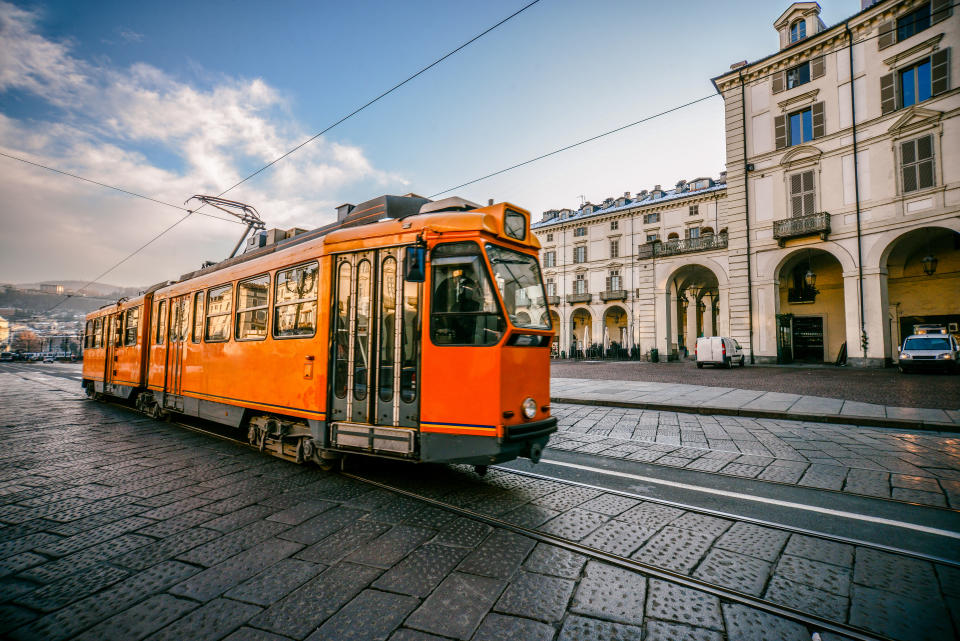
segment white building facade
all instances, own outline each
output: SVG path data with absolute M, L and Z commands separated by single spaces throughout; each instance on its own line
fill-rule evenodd
M 723 334 L 736 338 L 755 362 L 832 362 L 841 357 L 854 365 L 881 366 L 896 360 L 898 344 L 917 323 L 938 323 L 956 332 L 960 317 L 960 73 L 954 57 L 960 40 L 960 20 L 948 0 L 921 2 L 888 0 L 873 4 L 841 24 L 825 27 L 816 2 L 793 3 L 775 22 L 781 50 L 761 60 L 736 65 L 713 81 L 726 104 L 727 171 L 722 181 L 697 190 L 682 182 L 674 190 L 603 207 L 547 213 L 533 228 L 545 247 L 541 255 L 546 279 L 553 282 L 561 347 L 622 342 L 640 354 L 682 355 L 698 335 Z M 542 259 L 553 250 L 556 262 L 551 267 Z M 622 247 L 612 249 L 618 232 Z M 663 242 L 647 244 L 656 233 Z

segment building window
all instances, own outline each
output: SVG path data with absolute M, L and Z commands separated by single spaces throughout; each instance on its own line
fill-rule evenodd
M 903 181 L 903 192 L 907 193 L 935 186 L 934 169 L 934 161 L 933 138 L 931 134 L 916 139 L 900 143 L 901 153 L 901 173 Z
M 574 289 L 573 294 L 583 294 L 587 293 L 587 284 L 584 274 L 577 274 L 573 283 Z
M 692 228 L 686 228 L 686 238 L 691 239 L 695 239 L 700 237 L 700 227 L 694 227 Z
M 789 179 L 790 183 L 790 201 L 791 215 L 795 217 L 813 215 L 815 212 L 815 201 L 814 170 L 809 170 L 803 172 L 791 175 Z
M 619 258 L 619 239 L 611 239 L 610 242 L 610 258 Z
M 617 230 L 618 228 L 618 221 L 614 220 L 610 222 L 610 229 L 613 230 Z
M 806 36 L 806 21 L 801 19 L 793 23 L 790 28 L 790 42 L 794 43 L 805 38 Z
M 810 65 L 809 61 L 786 71 L 786 88 L 791 89 L 807 83 L 811 81 Z
M 931 22 L 930 7 L 930 3 L 926 3 L 913 11 L 897 19 L 897 42 L 901 42 L 905 39 L 930 27 Z
M 651 224 L 660 222 L 660 213 L 651 213 L 644 216 L 644 224 Z
M 582 263 L 586 262 L 587 258 L 587 248 L 585 245 L 581 245 L 574 248 L 573 263 Z
M 652 234 L 647 234 L 646 239 L 647 242 L 651 242 L 655 241 L 659 239 L 659 234 L 657 233 L 650 233 Z
M 274 303 L 274 316 L 273 337 L 278 338 L 302 338 L 314 335 L 317 322 L 317 297 L 319 274 L 319 267 L 317 261 L 278 271 L 276 277 Z
M 812 114 L 812 108 L 789 114 L 789 134 L 790 146 L 802 144 L 802 143 L 813 139 Z
M 556 284 L 554 278 L 547 278 L 546 284 L 547 296 L 556 296 Z
M 931 86 L 931 63 L 929 57 L 918 64 L 899 72 L 901 103 L 901 107 L 907 107 L 929 99 L 932 95 Z
M 573 232 L 574 237 L 581 237 L 586 236 L 586 231 L 587 231 L 585 227 L 578 227 L 574 229 L 574 234 Z
M 544 267 L 556 267 L 555 251 L 549 251 L 544 253 Z
M 554 238 L 554 237 L 553 233 L 549 233 L 547 234 L 546 235 L 546 242 L 552 242 Z
M 606 283 L 607 291 L 616 291 L 622 289 L 622 285 L 621 276 L 619 270 L 611 270 L 607 276 Z
M 689 216 L 697 216 L 699 213 L 699 206 L 697 205 L 692 205 L 690 206 L 689 207 Z
M 270 277 L 266 274 L 239 283 L 237 289 L 237 302 L 235 336 L 237 340 L 262 340 L 266 338 L 269 299 L 268 297 Z

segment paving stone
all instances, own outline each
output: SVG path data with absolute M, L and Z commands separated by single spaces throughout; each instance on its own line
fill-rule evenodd
M 690 572 L 700 561 L 713 542 L 715 537 L 696 531 L 667 526 L 647 541 L 648 542 L 630 557 L 654 565 L 681 572 Z
M 356 563 L 361 563 L 384 568 L 388 568 L 395 564 L 425 541 L 433 537 L 436 532 L 433 530 L 404 525 L 396 525 L 389 530 L 348 555 L 347 560 Z
M 40 566 L 34 567 L 23 572 L 18 576 L 41 582 L 51 582 L 98 564 L 119 555 L 152 543 L 155 540 L 145 536 L 127 534 L 85 549 Z
M 799 468 L 770 465 L 763 470 L 760 474 L 754 477 L 760 480 L 782 483 L 795 484 L 804 474 L 806 466 Z
M 184 552 L 220 536 L 216 531 L 199 528 L 192 528 L 170 536 L 155 543 L 139 548 L 112 560 L 112 562 L 132 569 L 139 570 L 145 569 L 155 564 L 172 558 Z
M 29 552 L 25 552 L 8 557 L 0 561 L 0 577 L 16 573 L 31 567 L 48 562 L 48 558 L 40 555 Z
M 207 601 L 216 597 L 237 584 L 242 582 L 301 549 L 301 545 L 293 542 L 274 539 L 229 558 L 193 576 L 168 590 L 172 594 L 200 601 Z
M 389 641 L 447 641 L 447 639 L 420 631 L 404 628 L 398 630 L 392 635 L 390 636 Z
M 637 549 L 655 533 L 654 529 L 628 522 L 614 520 L 606 523 L 592 532 L 580 542 L 585 545 L 603 551 L 622 556 L 628 556 Z
M 225 597 L 266 607 L 277 601 L 325 570 L 326 566 L 288 558 L 279 561 L 242 583 L 225 592 Z
M 391 526 L 385 523 L 378 523 L 370 521 L 358 520 L 294 555 L 300 559 L 313 562 L 330 564 L 341 559 L 363 545 L 387 531 Z
M 465 558 L 458 569 L 465 572 L 482 576 L 498 578 L 509 578 L 520 565 L 536 543 L 531 538 L 503 530 L 497 530 Z
M 375 590 L 365 590 L 324 623 L 317 631 L 307 637 L 307 641 L 335 640 L 340 641 L 376 641 L 385 639 L 407 616 L 419 604 L 419 600 L 413 597 L 387 593 Z
M 45 533 L 39 532 L 37 533 L 29 534 L 0 543 L 0 559 L 6 558 L 20 553 L 33 550 L 50 545 L 55 544 L 63 538 Z
M 855 584 L 851 595 L 850 624 L 881 633 L 889 637 L 914 641 L 940 641 L 954 637 L 949 615 L 942 601 L 935 599 L 916 600 L 904 596 Z
M 724 549 L 716 548 L 710 551 L 694 572 L 694 576 L 708 582 L 757 596 L 762 594 L 764 586 L 770 573 L 771 563 Z
M 851 568 L 853 563 L 854 546 L 837 542 L 824 540 L 799 534 L 792 534 L 783 553 L 824 562 L 843 567 Z
M 610 493 L 605 493 L 600 496 L 582 503 L 579 507 L 583 509 L 601 513 L 610 516 L 615 516 L 639 504 L 638 500 Z
M 680 509 L 650 502 L 645 502 L 628 510 L 617 517 L 618 520 L 630 522 L 649 528 L 658 529 L 682 516 L 685 512 Z
M 494 613 L 490 613 L 483 620 L 477 632 L 473 637 L 471 641 L 551 641 L 555 634 L 554 628 L 547 624 L 532 620 Z
M 646 607 L 646 617 L 676 622 L 699 628 L 708 628 L 716 630 L 723 630 L 720 602 L 717 597 L 672 583 L 651 579 L 649 583 L 648 596 Z
M 843 487 L 843 483 L 847 468 L 836 465 L 811 464 L 799 481 L 797 485 L 834 490 L 839 490 Z
M 564 622 L 557 641 L 641 641 L 644 629 L 640 626 L 624 624 L 572 615 L 568 615 Z
M 405 621 L 405 626 L 436 634 L 467 640 L 475 632 L 483 617 L 494 604 L 506 585 L 505 581 L 497 579 L 454 572 L 449 575 L 425 601 Z
M 503 515 L 502 518 L 508 522 L 523 527 L 532 528 L 536 528 L 560 514 L 560 511 L 533 504 L 525 504 Z
M 266 517 L 269 520 L 285 523 L 289 525 L 297 525 L 326 511 L 335 507 L 335 503 L 327 501 L 318 501 L 314 500 L 301 502 L 291 507 Z
M 732 521 L 696 513 L 690 512 L 669 523 L 671 526 L 693 530 L 707 534 L 711 536 L 719 536 L 732 526 Z
M 766 590 L 765 599 L 815 614 L 834 621 L 843 622 L 846 618 L 849 606 L 849 598 L 841 596 L 780 576 L 774 576 Z
M 538 528 L 541 532 L 558 536 L 569 540 L 578 541 L 583 538 L 609 520 L 610 516 L 578 508 L 573 508 L 546 522 Z
M 65 606 L 72 602 L 94 593 L 126 577 L 129 573 L 122 569 L 105 565 L 98 565 L 82 571 L 23 595 L 18 596 L 15 601 L 19 604 L 44 612 L 50 612 Z
M 199 606 L 195 602 L 179 599 L 169 595 L 163 594 L 153 597 L 100 623 L 79 636 L 74 641 L 135 641 L 145 638 L 153 632 L 180 618 Z
M 186 562 L 210 567 L 224 560 L 249 548 L 257 546 L 274 537 L 285 533 L 289 526 L 283 524 L 260 520 L 226 534 L 218 536 L 215 540 L 192 549 L 176 557 Z
M 154 521 L 139 517 L 130 517 L 116 522 L 105 525 L 97 529 L 65 538 L 43 545 L 36 546 L 34 550 L 42 554 L 57 556 L 64 556 L 94 545 L 105 542 L 153 523 Z
M 960 596 L 960 568 L 936 564 L 935 569 L 939 579 L 942 592 L 949 595 Z
M 895 500 L 934 506 L 946 507 L 946 499 L 944 495 L 938 492 L 930 492 L 906 488 L 894 487 L 891 493 L 891 497 Z
M 776 529 L 743 522 L 737 522 L 717 540 L 715 546 L 771 562 L 776 560 L 789 537 L 789 533 Z
M 527 558 L 523 567 L 532 572 L 573 579 L 578 578 L 587 560 L 584 556 L 571 551 L 541 542 L 537 544 L 533 551 Z
M 42 639 L 46 641 L 59 641 L 76 635 L 80 632 L 151 595 L 158 593 L 177 583 L 198 571 L 195 567 L 173 561 L 166 561 L 127 578 L 104 590 L 45 616 L 16 632 L 15 639 Z
M 273 508 L 267 506 L 257 505 L 252 505 L 240 509 L 234 512 L 217 517 L 205 522 L 203 526 L 208 529 L 212 529 L 221 532 L 226 533 L 249 524 L 260 520 L 276 512 Z
M 244 627 L 237 630 L 224 639 L 224 641 L 289 641 L 289 638 L 261 630 L 247 627 Z
M 426 597 L 462 559 L 469 552 L 464 548 L 428 543 L 417 549 L 391 568 L 374 583 L 373 587 L 389 591 L 421 597 Z
M 588 562 L 570 608 L 573 612 L 616 622 L 640 625 L 643 621 L 643 609 L 646 591 L 646 580 L 642 575 L 594 561 Z
M 842 596 L 848 596 L 850 587 L 850 573 L 848 569 L 822 562 L 792 555 L 784 554 L 777 565 L 774 574 L 785 579 L 811 586 L 818 589 Z
M 250 620 L 251 626 L 298 639 L 302 639 L 369 585 L 381 573 L 378 569 L 363 565 L 341 563 L 330 568 L 319 576 L 297 589 Z
M 551 623 L 561 621 L 574 588 L 574 581 L 566 579 L 521 571 L 514 577 L 494 608 L 498 612 Z
M 741 605 L 725 603 L 722 607 L 727 637 L 739 641 L 767 641 L 775 639 L 779 641 L 810 641 L 810 635 L 803 625 L 763 612 Z
M 859 584 L 916 599 L 939 599 L 936 576 L 932 565 L 928 562 L 901 556 L 869 548 L 857 548 L 854 569 L 854 581 Z
M 351 523 L 364 516 L 366 512 L 360 510 L 338 507 L 311 518 L 299 525 L 286 530 L 279 538 L 290 540 L 309 545 L 314 543 L 345 527 Z
M 181 641 L 188 638 L 192 641 L 216 641 L 237 628 L 262 610 L 256 606 L 226 599 L 215 599 L 174 622 L 149 637 L 147 641 Z
M 572 486 L 566 486 L 552 493 L 534 499 L 531 503 L 556 510 L 561 511 L 568 510 L 581 504 L 602 494 L 601 490 L 595 490 L 588 487 Z
M 137 530 L 137 533 L 157 538 L 165 538 L 172 535 L 186 530 L 216 518 L 213 514 L 199 510 L 193 510 Z
M 471 548 L 481 543 L 488 535 L 492 531 L 492 527 L 474 520 L 462 517 L 454 520 L 442 527 L 433 541 L 443 544 Z
M 723 637 L 721 632 L 704 628 L 699 628 L 661 621 L 648 620 L 646 626 L 647 633 L 644 641 L 722 641 Z

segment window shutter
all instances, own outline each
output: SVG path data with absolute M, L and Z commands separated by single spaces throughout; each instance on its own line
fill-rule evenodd
M 916 140 L 917 158 L 918 162 L 917 167 L 917 181 L 918 189 L 923 189 L 934 186 L 933 135 L 927 135 Z
M 786 147 L 787 145 L 786 115 L 775 116 L 774 123 L 775 121 L 775 133 L 776 149 L 781 149 Z
M 825 61 L 824 56 L 820 56 L 812 59 L 810 62 L 811 79 L 815 79 L 825 75 Z
M 878 42 L 878 49 L 881 50 L 890 46 L 896 43 L 896 30 L 894 21 L 890 21 L 881 24 L 879 27 Z
M 932 55 L 931 62 L 931 94 L 936 95 L 946 92 L 949 88 L 949 61 L 950 47 L 937 51 Z
M 811 215 L 815 213 L 815 202 L 814 181 L 814 174 L 813 170 L 802 173 L 803 197 L 803 215 Z
M 802 216 L 802 178 L 800 174 L 795 174 L 790 177 L 791 209 L 791 216 Z
M 786 72 L 784 71 L 778 73 L 773 76 L 772 83 L 772 93 L 776 94 L 784 91 L 785 85 L 785 80 Z
M 882 114 L 886 114 L 891 113 L 897 109 L 896 90 L 895 73 L 891 73 L 881 77 L 880 82 L 880 92 L 881 108 Z
M 812 105 L 812 133 L 814 139 L 820 138 L 825 135 L 825 124 L 824 103 L 820 102 Z
M 944 20 L 951 15 L 951 10 L 952 0 L 933 0 L 931 3 L 931 24 L 934 24 Z
M 914 163 L 916 162 L 916 141 L 912 140 L 901 143 L 901 165 L 903 185 L 902 186 L 904 194 L 905 193 L 917 190 L 916 167 Z

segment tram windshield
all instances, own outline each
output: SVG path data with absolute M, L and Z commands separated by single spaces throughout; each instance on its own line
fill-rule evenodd
M 509 317 L 514 326 L 539 329 L 550 329 L 551 323 L 547 310 L 543 285 L 538 262 L 535 257 L 492 244 L 486 244 L 486 250 L 494 271 L 494 277 L 503 299 Z
M 458 242 L 438 245 L 432 252 L 431 261 L 432 277 L 431 336 L 434 343 L 440 345 L 493 345 L 500 341 L 506 328 L 505 320 L 501 312 L 487 272 L 479 246 L 473 242 Z

